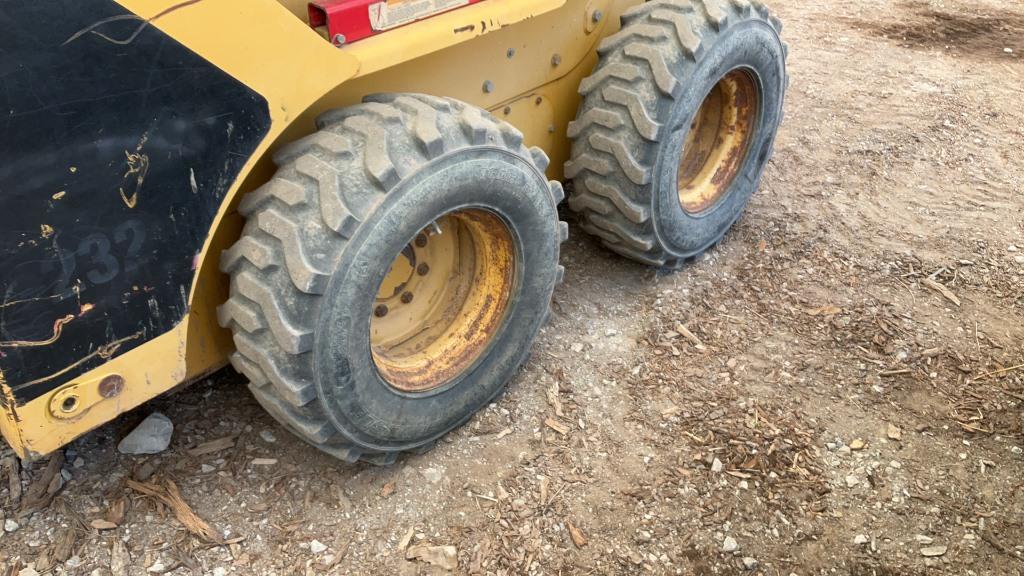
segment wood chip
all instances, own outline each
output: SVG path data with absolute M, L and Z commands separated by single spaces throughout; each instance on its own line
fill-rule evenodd
M 396 485 L 394 481 L 389 481 L 383 485 L 380 491 L 380 497 L 386 498 L 392 495 L 395 491 Z
M 210 454 L 234 447 L 237 437 L 233 435 L 205 442 L 189 450 L 188 454 L 195 457 Z
M 556 380 L 546 391 L 546 396 L 549 403 L 557 416 L 560 417 L 564 416 L 563 409 L 559 396 L 560 391 L 558 382 Z
M 417 560 L 443 569 L 449 571 L 455 571 L 458 567 L 458 549 L 454 546 L 436 546 L 421 544 L 410 547 L 406 551 L 406 559 L 411 560 Z
M 54 543 L 51 559 L 56 562 L 62 563 L 66 561 L 73 555 L 74 547 L 76 540 L 76 531 L 72 528 L 67 528 L 60 531 Z
M 50 458 L 45 469 L 37 476 L 28 489 L 21 507 L 21 513 L 26 514 L 47 507 L 53 498 L 63 485 L 63 480 L 60 471 L 64 463 L 64 454 L 62 450 L 57 450 Z
M 940 293 L 944 297 L 958 307 L 961 307 L 961 302 L 957 296 L 948 288 L 944 285 L 936 281 L 929 278 L 925 278 L 921 280 L 925 286 Z
M 153 483 L 139 482 L 128 478 L 127 484 L 131 489 L 142 494 L 155 498 L 170 508 L 179 522 L 190 532 L 211 543 L 218 544 L 223 544 L 224 542 L 219 533 L 193 511 L 183 498 L 176 484 L 172 480 L 166 479 L 163 486 Z
M 257 466 L 273 466 L 277 464 L 278 460 L 274 458 L 254 458 L 252 461 L 252 465 Z
M 806 313 L 812 316 L 829 316 L 838 314 L 842 312 L 842 308 L 832 305 L 826 305 L 815 308 L 806 310 Z
M 123 541 L 119 538 L 115 538 L 112 543 L 110 553 L 109 569 L 112 576 L 127 576 L 129 573 L 129 567 L 131 560 L 127 549 Z
M 121 525 L 124 521 L 127 508 L 127 499 L 124 497 L 120 497 L 112 502 L 104 517 L 105 520 L 117 526 Z
M 681 335 L 693 345 L 696 347 L 703 347 L 702 341 L 685 326 L 681 324 L 676 324 L 675 331 Z
M 90 522 L 90 526 L 97 530 L 103 531 L 104 530 L 110 530 L 114 529 L 118 527 L 118 525 L 106 520 L 102 519 L 95 519 Z
M 20 461 L 14 456 L 8 456 L 3 459 L 3 467 L 8 477 L 9 495 L 12 506 L 16 506 L 20 503 L 22 492 L 22 488 L 20 476 Z
M 570 428 L 566 425 L 552 418 L 547 418 L 544 423 L 550 428 L 562 435 L 566 435 L 570 432 Z
M 571 522 L 568 522 L 568 527 L 571 539 L 577 548 L 583 548 L 589 543 L 582 531 Z
M 410 526 L 407 532 L 399 542 L 397 548 L 399 552 L 403 553 L 409 545 L 415 533 L 415 527 Z
M 862 450 L 868 445 L 863 439 L 857 438 L 850 442 L 849 446 L 851 450 L 856 451 Z
M 540 492 L 539 499 L 541 507 L 546 505 L 549 493 L 550 479 L 545 476 L 540 481 Z

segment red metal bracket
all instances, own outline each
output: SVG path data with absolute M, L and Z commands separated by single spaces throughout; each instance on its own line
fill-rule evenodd
M 315 29 L 326 25 L 329 40 L 339 46 L 356 41 L 417 21 L 479 2 L 484 0 L 314 0 L 308 4 L 309 25 Z

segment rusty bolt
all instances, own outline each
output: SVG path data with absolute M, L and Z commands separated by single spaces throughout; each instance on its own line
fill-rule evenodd
M 417 267 L 417 271 L 418 275 L 423 276 L 427 275 L 429 271 L 429 267 L 427 263 L 420 263 Z
M 540 105 L 543 103 L 543 97 L 539 96 L 538 96 L 535 101 L 535 104 L 539 106 Z
M 401 296 L 401 302 L 405 304 L 410 304 L 413 300 L 414 295 L 410 292 L 404 292 Z
M 376 307 L 374 311 L 375 316 L 381 318 L 387 315 L 389 311 L 388 306 L 381 304 Z
M 112 398 L 118 396 L 123 390 L 125 386 L 125 381 L 123 377 L 119 375 L 110 375 L 103 378 L 100 382 L 98 388 L 99 394 L 104 398 Z
M 415 239 L 415 245 L 420 248 L 426 247 L 429 238 L 425 235 L 427 234 L 419 233 Z
M 506 106 L 504 109 L 504 115 L 508 115 L 511 114 L 512 110 L 513 109 L 509 106 Z

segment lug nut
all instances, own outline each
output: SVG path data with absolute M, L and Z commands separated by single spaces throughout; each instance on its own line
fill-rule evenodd
M 376 307 L 374 313 L 376 317 L 381 318 L 387 315 L 389 311 L 388 307 L 382 304 Z
M 412 302 L 414 297 L 412 293 L 410 292 L 404 292 L 401 296 L 401 302 L 405 304 L 408 304 Z
M 415 245 L 420 248 L 422 248 L 426 246 L 428 242 L 428 239 L 426 235 L 420 232 L 415 239 Z
M 421 276 L 426 276 L 429 272 L 429 267 L 427 263 L 420 263 L 417 267 L 417 274 Z

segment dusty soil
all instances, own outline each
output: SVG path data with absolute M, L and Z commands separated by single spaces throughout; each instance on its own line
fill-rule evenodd
M 553 318 L 507 395 L 426 455 L 406 457 L 390 468 L 343 465 L 290 437 L 257 407 L 238 376 L 227 372 L 149 405 L 77 441 L 65 451 L 65 483 L 51 503 L 30 516 L 17 511 L 48 496 L 30 484 L 47 475 L 45 461 L 21 470 L 21 505 L 7 486 L 0 489 L 10 532 L 0 538 L 3 573 L 130 574 L 411 574 L 438 571 L 436 555 L 407 560 L 408 547 L 454 546 L 459 573 L 480 574 L 1024 574 L 1024 231 L 1024 106 L 1024 6 L 1011 2 L 829 0 L 777 3 L 790 47 L 792 82 L 776 154 L 746 215 L 721 246 L 679 273 L 665 275 L 618 259 L 578 232 L 564 251 L 567 279 L 556 293 Z M 153 409 L 168 414 L 177 426 L 170 451 L 148 459 L 121 456 L 115 442 Z M 202 522 L 187 532 L 169 504 L 168 479 Z M 189 450 L 226 436 L 229 448 L 198 456 Z

